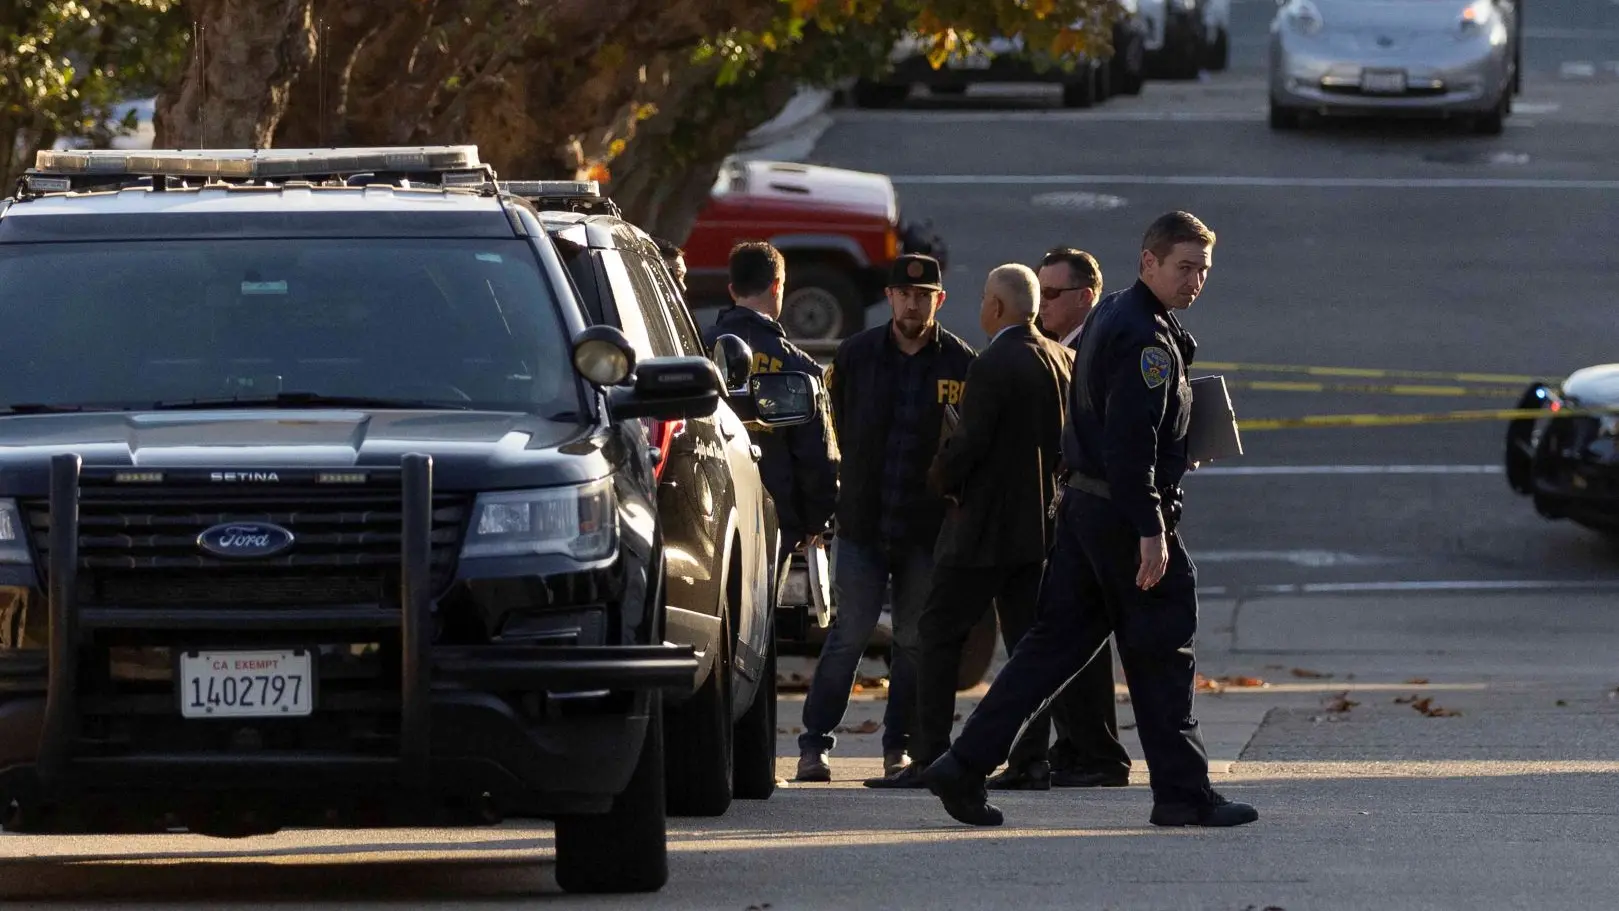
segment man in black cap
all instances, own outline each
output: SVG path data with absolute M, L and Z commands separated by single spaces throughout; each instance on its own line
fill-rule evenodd
M 891 612 L 894 646 L 890 651 L 890 684 L 883 731 L 884 772 L 891 775 L 908 765 L 907 746 L 915 704 L 915 668 L 906 656 L 914 652 L 917 619 L 930 587 L 935 544 L 944 518 L 946 501 L 926 488 L 926 473 L 937 449 L 946 405 L 958 405 L 974 350 L 937 322 L 936 315 L 945 298 L 939 262 L 930 256 L 908 254 L 894 260 L 886 295 L 893 314 L 889 323 L 850 336 L 841 344 L 825 377 L 841 459 L 834 548 L 836 617 L 822 649 L 804 706 L 797 780 L 828 781 L 831 777 L 828 755 L 835 744 L 833 732 L 844 716 L 861 657 L 878 620 L 890 582 L 893 587 Z

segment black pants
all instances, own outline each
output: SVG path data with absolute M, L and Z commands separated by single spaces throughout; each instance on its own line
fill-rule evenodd
M 1128 774 L 1133 761 L 1119 739 L 1113 667 L 1113 647 L 1105 640 L 1095 658 L 1067 683 L 1052 703 L 1051 720 L 1057 734 L 1049 755 L 1053 771 L 1064 769 L 1077 773 Z M 1009 643 L 1008 654 L 1014 652 Z
M 1022 726 L 1036 717 L 1071 678 L 1092 663 L 1110 633 L 1114 635 L 1130 692 L 1155 800 L 1202 802 L 1209 786 L 1207 756 L 1192 708 L 1195 673 L 1193 642 L 1197 627 L 1196 570 L 1178 534 L 1168 536 L 1169 564 L 1162 581 L 1146 592 L 1136 587 L 1140 536 L 1109 501 L 1069 489 L 1061 502 L 1054 546 L 1046 564 L 1038 621 L 1020 643 L 951 749 L 967 767 L 986 776 L 1006 759 Z

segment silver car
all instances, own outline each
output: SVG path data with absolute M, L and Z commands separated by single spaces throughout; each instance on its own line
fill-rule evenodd
M 1516 0 L 1280 0 L 1271 28 L 1269 77 L 1270 123 L 1273 128 L 1292 128 L 1308 114 L 1444 116 L 1467 120 L 1480 133 L 1500 134 L 1518 82 L 1519 34 Z

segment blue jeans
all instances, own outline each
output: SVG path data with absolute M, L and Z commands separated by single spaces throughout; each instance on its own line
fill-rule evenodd
M 836 741 L 833 731 L 843 720 L 861 659 L 879 619 L 891 578 L 894 587 L 891 610 L 894 644 L 890 649 L 890 683 L 883 724 L 882 747 L 885 752 L 905 750 L 915 714 L 917 672 L 910 656 L 915 653 L 917 620 L 928 595 L 933 564 L 931 551 L 916 545 L 875 546 L 856 543 L 834 536 L 834 585 L 837 613 L 825 639 L 801 716 L 804 730 L 797 741 L 801 752 L 832 750 Z

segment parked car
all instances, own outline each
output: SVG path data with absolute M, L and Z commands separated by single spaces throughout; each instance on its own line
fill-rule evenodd
M 1511 421 L 1506 432 L 1505 470 L 1512 491 L 1530 498 L 1537 512 L 1550 520 L 1566 519 L 1611 534 L 1619 534 L 1619 362 L 1591 366 L 1572 373 L 1557 384 L 1535 383 L 1527 389 L 1517 405 L 1519 409 L 1541 409 L 1545 416 Z M 1601 411 L 1597 414 L 1574 414 L 1583 411 Z
M 1146 44 L 1146 69 L 1149 79 L 1198 79 L 1207 57 L 1207 43 L 1204 8 L 1206 0 L 1139 0 L 1139 12 L 1146 22 L 1148 34 Z
M 1269 61 L 1269 119 L 1272 129 L 1298 128 L 1307 115 L 1453 118 L 1486 135 L 1500 135 L 1511 111 L 1518 78 L 1520 24 L 1515 0 L 1394 0 L 1373 4 L 1355 0 L 1285 0 L 1271 23 Z
M 667 881 L 664 691 L 692 705 L 698 634 L 736 630 L 747 651 L 699 640 L 713 654 L 758 678 L 769 655 L 755 590 L 711 573 L 752 565 L 731 539 L 691 538 L 690 525 L 732 513 L 702 472 L 725 459 L 726 378 L 710 359 L 685 348 L 653 349 L 588 314 L 562 255 L 576 259 L 593 226 L 551 233 L 530 203 L 497 193 L 475 146 L 362 149 L 44 152 L 0 210 L 0 321 L 17 368 L 0 375 L 0 821 L 12 832 L 261 834 L 288 827 L 487 826 L 509 817 L 555 820 L 557 882 L 573 892 L 657 891 Z M 760 420 L 793 423 L 811 416 L 800 373 L 753 376 L 746 404 Z M 697 502 L 670 496 L 654 465 L 698 443 Z M 733 756 L 707 749 L 675 760 L 682 772 L 711 781 Z M 741 721 L 755 750 L 775 733 L 754 711 Z M 769 537 L 751 500 L 742 516 L 744 538 Z M 625 264 L 603 271 L 615 285 L 647 283 Z M 700 589 L 736 608 L 681 607 Z
M 1046 54 L 1028 51 L 1021 35 L 996 35 L 953 52 L 941 67 L 935 68 L 926 55 L 921 37 L 913 35 L 902 38 L 890 53 L 891 70 L 881 78 L 856 80 L 848 95 L 859 107 L 888 107 L 904 102 L 915 85 L 923 85 L 935 94 L 960 94 L 976 83 L 1059 83 L 1062 87 L 1062 105 L 1073 108 L 1088 108 L 1118 94 L 1139 94 L 1145 79 L 1147 24 L 1136 12 L 1136 0 L 1116 0 L 1110 50 L 1105 57 L 1080 54 L 1070 61 L 1060 61 Z
M 725 162 L 709 198 L 683 245 L 688 270 L 686 300 L 693 310 L 729 304 L 727 266 L 730 249 L 741 241 L 767 240 L 782 251 L 787 261 L 787 285 L 781 322 L 790 338 L 839 340 L 865 328 L 865 309 L 881 300 L 890 265 L 901 253 L 926 253 L 948 267 L 948 248 L 929 222 L 906 220 L 893 184 L 885 175 L 846 169 L 778 161 L 747 160 L 734 157 Z
M 1231 0 L 1200 0 L 1203 22 L 1204 54 L 1202 64 L 1202 68 L 1216 73 L 1228 69 L 1230 57 L 1230 12 Z
M 667 572 L 665 604 L 667 636 L 674 643 L 693 645 L 702 661 L 694 689 L 666 700 L 665 734 L 668 805 L 674 816 L 718 816 L 727 810 L 733 798 L 766 799 L 775 787 L 775 556 L 780 535 L 774 505 L 764 488 L 744 419 L 724 402 L 711 415 L 677 421 L 648 421 L 648 436 L 657 458 L 658 510 L 663 520 Z M 749 398 L 751 352 L 736 336 L 723 336 L 720 355 L 705 352 L 696 325 L 649 235 L 624 219 L 594 181 L 501 181 L 502 189 L 534 203 L 591 320 L 623 332 L 639 358 L 714 356 L 729 389 Z

